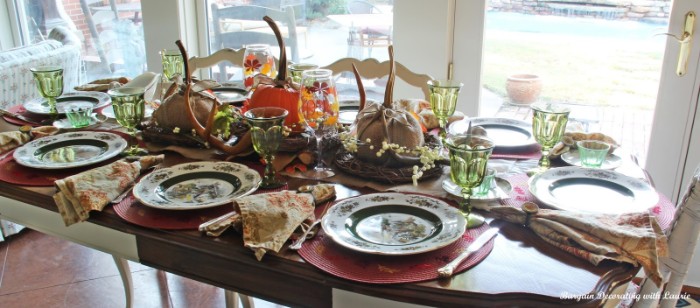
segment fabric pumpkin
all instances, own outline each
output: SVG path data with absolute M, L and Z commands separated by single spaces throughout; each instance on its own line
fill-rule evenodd
M 287 61 L 285 45 L 278 27 L 274 20 L 265 15 L 264 19 L 272 29 L 275 34 L 277 40 L 280 48 L 279 72 L 274 80 L 263 80 L 255 89 L 250 99 L 250 108 L 265 107 L 280 107 L 286 109 L 289 113 L 285 120 L 285 125 L 291 128 L 292 133 L 302 133 L 305 129 L 305 123 L 299 111 L 299 101 L 300 103 L 299 91 L 292 84 L 291 79 L 287 79 Z
M 359 84 L 361 109 L 356 119 L 356 125 L 358 144 L 357 157 L 361 160 L 378 165 L 395 166 L 416 165 L 420 158 L 395 152 L 390 150 L 380 156 L 375 153 L 382 148 L 382 143 L 397 144 L 410 150 L 424 145 L 425 141 L 420 122 L 408 111 L 393 108 L 393 89 L 395 78 L 395 70 L 393 52 L 393 46 L 389 46 L 390 70 L 383 104 L 370 104 L 365 106 L 364 88 L 361 84 L 361 79 L 355 68 L 355 74 Z

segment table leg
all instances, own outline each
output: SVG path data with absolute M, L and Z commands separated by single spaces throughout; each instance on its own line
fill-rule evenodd
M 127 260 L 113 255 L 114 260 L 123 282 L 125 294 L 126 302 L 126 307 L 131 308 L 133 305 L 133 285 L 132 278 L 129 265 Z

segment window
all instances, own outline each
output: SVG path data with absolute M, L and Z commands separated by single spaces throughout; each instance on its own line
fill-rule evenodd
M 83 83 L 97 79 L 115 76 L 135 77 L 145 70 L 146 58 L 140 0 L 64 0 L 38 1 L 16 0 L 14 5 L 20 20 L 19 31 L 22 45 L 35 43 L 46 38 L 51 29 L 57 26 L 63 26 L 73 31 L 79 38 L 82 44 Z

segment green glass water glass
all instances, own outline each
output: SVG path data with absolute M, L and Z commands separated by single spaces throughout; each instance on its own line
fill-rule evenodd
M 258 107 L 249 110 L 243 115 L 251 127 L 250 131 L 254 150 L 265 160 L 265 168 L 262 182 L 260 188 L 275 188 L 285 185 L 286 181 L 277 178 L 272 162 L 284 137 L 284 128 L 283 124 L 289 112 L 285 108 L 271 107 Z
M 162 63 L 163 76 L 166 81 L 170 81 L 176 75 L 184 75 L 184 61 L 182 56 L 179 50 L 163 50 L 160 52 Z
M 566 128 L 570 111 L 568 108 L 557 104 L 547 103 L 539 103 L 531 106 L 533 113 L 532 131 L 535 139 L 541 146 L 542 156 L 538 163 L 539 171 L 545 171 L 551 167 L 549 156 L 552 149 L 562 138 Z
M 122 126 L 126 128 L 128 133 L 131 137 L 131 146 L 122 153 L 128 156 L 146 155 L 148 151 L 138 146 L 138 140 L 136 134 L 136 128 L 144 118 L 145 106 L 145 100 L 144 98 L 145 88 L 139 87 L 118 87 L 120 88 L 111 89 L 107 92 L 111 99 L 116 121 Z
M 56 66 L 37 66 L 29 69 L 33 74 L 38 90 L 42 97 L 46 98 L 52 116 L 56 117 L 58 113 L 56 106 L 56 98 L 63 94 L 63 68 Z
M 432 80 L 428 82 L 430 94 L 430 103 L 431 109 L 437 118 L 439 123 L 440 129 L 439 135 L 442 143 L 444 146 L 446 139 L 446 128 L 449 117 L 453 115 L 456 109 L 458 99 L 458 95 L 464 83 L 462 83 L 451 80 Z
M 447 138 L 446 145 L 449 151 L 450 163 L 450 176 L 452 181 L 461 188 L 462 202 L 460 206 L 460 210 L 467 221 L 467 228 L 472 228 L 480 226 L 485 222 L 482 216 L 472 213 L 471 199 L 474 188 L 480 186 L 483 181 L 487 171 L 487 164 L 494 147 L 494 142 L 490 139 L 482 136 L 468 135 L 458 135 Z

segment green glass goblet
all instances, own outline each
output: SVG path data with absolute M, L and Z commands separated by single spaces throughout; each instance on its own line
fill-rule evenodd
M 163 50 L 160 52 L 162 63 L 163 76 L 166 81 L 171 81 L 175 75 L 184 75 L 184 61 L 182 56 L 179 50 Z
M 428 82 L 430 94 L 430 105 L 433 112 L 438 120 L 440 129 L 439 136 L 444 148 L 446 136 L 446 128 L 449 117 L 453 115 L 456 109 L 458 97 L 458 95 L 463 85 L 462 83 L 451 80 L 432 80 Z
M 46 98 L 52 118 L 56 118 L 58 114 L 56 106 L 56 98 L 63 94 L 63 68 L 56 66 L 41 66 L 37 67 L 29 68 L 33 75 L 38 89 L 42 97 Z
M 487 171 L 487 163 L 494 147 L 494 142 L 486 137 L 466 134 L 468 135 L 458 135 L 447 138 L 446 145 L 449 151 L 450 163 L 450 176 L 453 182 L 461 188 L 462 200 L 460 210 L 467 221 L 467 228 L 472 228 L 480 226 L 485 222 L 482 216 L 472 213 L 471 200 L 473 189 L 481 185 Z
M 532 131 L 535 139 L 541 146 L 542 156 L 538 163 L 538 172 L 542 172 L 550 168 L 551 164 L 549 157 L 551 149 L 562 139 L 568 120 L 570 109 L 557 104 L 545 103 L 539 103 L 531 106 L 533 113 Z
M 131 145 L 122 154 L 126 156 L 135 156 L 144 155 L 148 153 L 146 149 L 138 147 L 138 140 L 136 134 L 136 128 L 144 118 L 145 103 L 144 96 L 145 88 L 141 87 L 120 87 L 108 90 L 108 94 L 111 98 L 116 121 L 122 126 L 126 128 L 128 133 L 131 137 Z
M 276 178 L 276 173 L 272 163 L 276 153 L 284 137 L 283 133 L 284 129 L 283 124 L 288 114 L 287 110 L 283 108 L 273 107 L 261 107 L 257 108 L 253 108 L 244 113 L 244 117 L 251 126 L 250 132 L 254 150 L 265 160 L 265 168 L 262 182 L 260 188 L 274 188 L 282 186 L 287 182 Z

